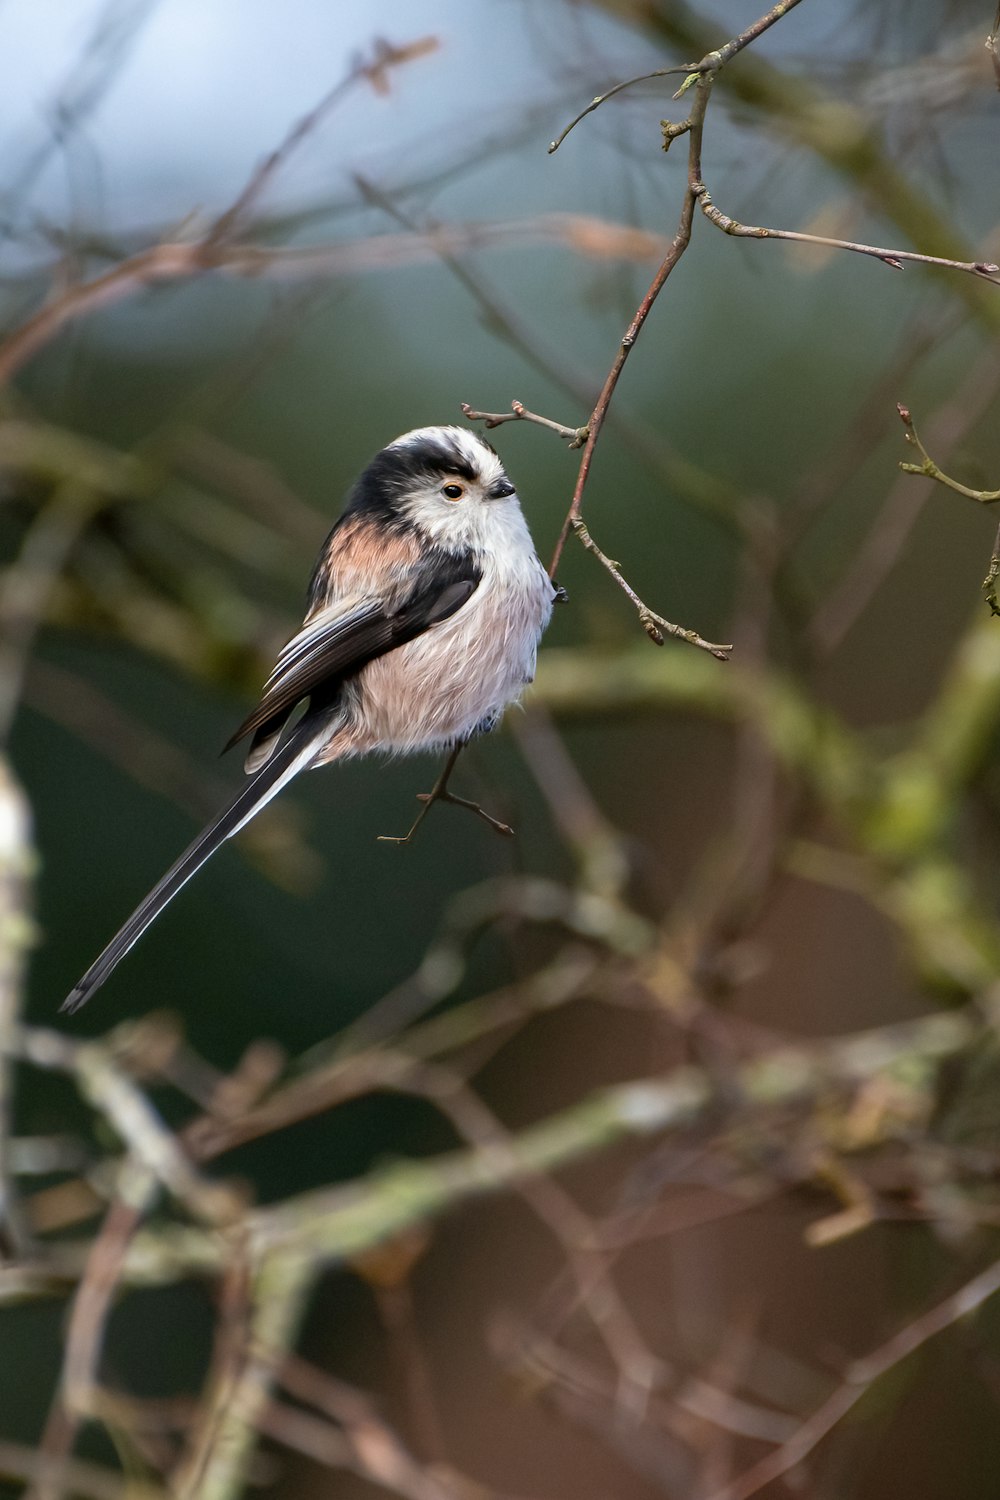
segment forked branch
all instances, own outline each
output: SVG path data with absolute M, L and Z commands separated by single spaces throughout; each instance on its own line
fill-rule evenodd
M 542 426 L 557 433 L 561 437 L 567 439 L 569 448 L 579 448 L 583 446 L 589 434 L 588 427 L 571 428 L 553 420 L 530 411 L 519 400 L 513 400 L 510 413 L 491 413 L 474 411 L 468 403 L 461 403 L 461 409 L 466 418 L 471 421 L 482 421 L 486 429 L 492 429 L 511 421 L 522 420 Z
M 909 409 L 904 405 L 897 403 L 897 410 L 904 425 L 906 442 L 916 450 L 921 460 L 917 464 L 900 461 L 899 468 L 906 473 L 929 478 L 958 494 L 984 505 L 1000 502 L 1000 490 L 975 489 L 964 485 L 943 472 L 930 456 L 920 440 Z M 987 574 L 981 586 L 988 606 L 992 615 L 1000 617 L 1000 604 L 997 593 L 997 584 L 1000 577 L 1000 527 L 998 527 Z

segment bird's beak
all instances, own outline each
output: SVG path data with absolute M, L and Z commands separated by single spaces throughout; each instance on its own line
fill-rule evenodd
M 498 481 L 490 487 L 486 493 L 486 499 L 495 500 L 509 497 L 515 494 L 515 486 L 507 479 L 503 479 Z

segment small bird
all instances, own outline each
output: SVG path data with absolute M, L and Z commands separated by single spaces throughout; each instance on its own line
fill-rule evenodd
M 538 643 L 560 591 L 546 573 L 536 553 L 515 489 L 492 446 L 476 433 L 451 425 L 409 431 L 380 451 L 361 474 L 320 553 L 311 580 L 304 624 L 282 649 L 257 705 L 224 748 L 251 736 L 245 763 L 248 781 L 165 874 L 71 991 L 60 1009 L 73 1012 L 83 1005 L 200 866 L 301 771 L 370 752 L 404 753 L 455 748 L 474 735 L 490 730 L 533 677 Z

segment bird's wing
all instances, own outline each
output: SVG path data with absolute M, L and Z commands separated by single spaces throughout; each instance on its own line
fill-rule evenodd
M 410 640 L 457 611 L 477 588 L 481 575 L 469 558 L 455 557 L 414 568 L 407 586 L 391 605 L 378 598 L 353 599 L 335 604 L 317 614 L 285 645 L 263 690 L 261 701 L 226 744 L 226 751 L 250 733 L 278 730 L 296 704 L 321 692 L 326 696 L 371 660 Z

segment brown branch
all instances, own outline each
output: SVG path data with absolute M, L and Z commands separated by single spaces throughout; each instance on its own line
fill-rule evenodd
M 6 758 L 0 755 L 0 1049 L 0 1251 L 6 1261 L 16 1252 L 21 1236 L 20 1212 L 14 1181 L 13 1141 L 15 1076 L 11 1053 L 23 1006 L 26 952 L 35 934 L 29 913 L 34 860 L 30 806 Z
M 800 1427 L 794 1436 L 745 1472 L 733 1482 L 715 1491 L 707 1500 L 746 1500 L 803 1462 L 829 1433 L 865 1396 L 877 1381 L 935 1336 L 981 1307 L 1000 1290 L 1000 1261 L 997 1261 L 949 1297 L 902 1329 L 869 1354 L 851 1365 L 843 1381 Z
M 229 1500 L 241 1493 L 277 1373 L 296 1337 L 315 1272 L 306 1258 L 278 1253 L 260 1259 L 254 1276 L 247 1334 L 238 1371 L 218 1370 L 220 1381 L 210 1390 L 194 1444 L 171 1476 L 171 1494 L 175 1500 Z M 224 1262 L 232 1258 L 228 1246 Z
M 110 1426 L 113 1401 L 105 1398 L 98 1385 L 98 1368 L 112 1301 L 118 1289 L 127 1250 L 157 1183 L 149 1172 L 132 1164 L 128 1201 L 119 1196 L 111 1204 L 102 1225 L 90 1248 L 82 1276 L 72 1302 L 60 1381 L 39 1445 L 39 1456 L 44 1462 L 43 1471 L 24 1500 L 61 1500 L 69 1480 L 72 1449 L 82 1422 L 88 1418 L 107 1418 Z
M 691 112 L 691 127 L 689 137 L 688 179 L 677 228 L 669 249 L 622 338 L 618 350 L 587 424 L 587 434 L 571 504 L 555 546 L 549 569 L 550 576 L 554 576 L 567 538 L 575 520 L 580 517 L 583 495 L 589 476 L 594 453 L 618 382 L 629 355 L 662 289 L 690 242 L 696 199 L 692 186 L 701 178 L 701 150 L 704 119 L 710 93 L 712 73 L 702 78 L 692 74 L 696 81 L 696 96 Z
M 687 180 L 678 223 L 670 248 L 627 328 L 586 427 L 587 435 L 571 504 L 556 544 L 550 566 L 550 576 L 554 576 L 568 535 L 581 514 L 583 494 L 588 480 L 594 452 L 623 368 L 663 287 L 690 243 L 695 207 L 703 187 L 701 161 L 704 121 L 713 82 L 720 69 L 738 53 L 781 19 L 798 4 L 800 0 L 783 0 L 744 31 L 685 71 L 687 75 L 675 98 L 694 88 L 694 99 L 689 118 L 684 124 L 689 138 Z
M 794 8 L 800 0 L 781 0 L 773 8 L 720 48 L 708 53 L 697 66 L 699 72 L 716 72 L 747 46 L 755 41 Z
M 150 1172 L 184 1206 L 196 1221 L 219 1226 L 234 1223 L 245 1206 L 240 1196 L 225 1184 L 209 1182 L 197 1172 L 179 1142 L 116 1057 L 114 1032 L 109 1039 L 78 1043 L 52 1030 L 23 1028 L 11 1041 L 11 1054 L 44 1070 L 63 1072 L 74 1077 L 80 1094 L 95 1108 L 128 1147 L 132 1163 Z
M 0 741 L 6 741 L 12 729 L 31 652 L 62 571 L 100 501 L 99 495 L 80 479 L 67 477 L 56 485 L 47 503 L 38 511 L 27 530 L 18 556 L 7 568 L 0 582 Z
M 226 1409 L 238 1385 L 253 1360 L 251 1345 L 254 1285 L 245 1240 L 238 1236 L 233 1239 L 230 1258 L 223 1271 L 218 1293 L 219 1313 L 215 1331 L 212 1359 L 194 1412 L 188 1425 L 184 1455 L 173 1465 L 171 1488 L 179 1487 L 201 1473 L 207 1463 Z
M 62 1479 L 73 1495 L 89 1500 L 169 1500 L 165 1493 L 151 1485 L 143 1486 L 124 1478 L 103 1466 L 79 1459 L 68 1459 L 60 1472 Z M 40 1486 L 50 1481 L 51 1463 L 46 1455 L 30 1446 L 0 1440 L 0 1473 L 6 1477 L 31 1481 Z
M 469 404 L 464 402 L 460 404 L 462 412 L 469 421 L 482 421 L 487 429 L 492 429 L 510 421 L 523 420 L 548 428 L 567 440 L 570 448 L 581 448 L 588 437 L 588 428 L 571 428 L 548 418 L 529 411 L 519 400 L 513 400 L 510 413 L 487 413 L 473 410 Z
M 387 269 L 479 248 L 519 247 L 527 243 L 565 245 L 581 255 L 599 259 L 647 260 L 662 252 L 662 238 L 628 226 L 618 225 L 588 216 L 556 213 L 521 221 L 439 226 L 422 233 L 380 235 L 349 243 L 283 249 L 257 245 L 221 243 L 208 238 L 192 242 L 162 243 L 137 253 L 97 276 L 67 288 L 27 319 L 0 344 L 0 385 L 6 384 L 21 367 L 67 325 L 92 312 L 117 304 L 145 288 L 212 273 L 251 279 L 283 280 L 344 275 Z
M 671 623 L 651 610 L 640 598 L 621 574 L 619 564 L 606 556 L 593 540 L 581 517 L 577 516 L 571 521 L 572 529 L 586 549 L 593 553 L 622 589 L 635 607 L 646 633 L 655 644 L 663 646 L 665 634 L 682 640 L 708 652 L 719 660 L 729 660 L 733 644 L 717 644 L 706 641 L 694 630 Z
M 698 77 L 715 73 L 740 51 L 755 40 L 798 4 L 800 0 L 784 0 L 721 48 L 708 53 L 699 63 L 674 66 L 653 71 L 616 84 L 603 94 L 595 97 L 563 130 L 547 149 L 550 155 L 558 149 L 575 126 L 611 98 L 636 84 L 671 75 L 684 74 L 687 78 L 675 97 L 679 97 Z M 691 121 L 687 120 L 682 125 L 670 127 L 672 138 L 690 129 Z
M 533 705 L 528 712 L 515 718 L 511 726 L 512 735 L 548 806 L 554 824 L 577 858 L 582 886 L 610 899 L 621 898 L 630 873 L 631 862 L 625 837 L 604 815 L 547 712 L 539 705 Z
M 727 215 L 716 207 L 704 181 L 695 184 L 694 189 L 704 214 L 711 223 L 728 235 L 747 238 L 780 240 L 846 250 L 875 258 L 894 269 L 902 270 L 907 261 L 968 273 L 995 285 L 1000 285 L 1000 265 L 982 261 L 965 262 L 911 251 L 886 248 L 809 233 L 743 224 Z
M 118 1289 L 130 1243 L 153 1196 L 155 1180 L 147 1169 L 134 1167 L 132 1175 L 131 1202 L 119 1197 L 111 1204 L 101 1229 L 93 1241 L 83 1276 L 73 1301 L 66 1338 L 66 1348 L 62 1376 L 62 1394 L 68 1413 L 77 1418 L 96 1414 L 100 1405 L 97 1396 L 98 1365 L 103 1344 L 105 1327 L 113 1299 Z
M 926 477 L 959 494 L 980 504 L 990 504 L 1000 501 L 1000 490 L 975 489 L 964 485 L 945 474 L 931 458 L 918 436 L 909 408 L 897 403 L 897 410 L 904 425 L 906 442 L 917 450 L 921 460 L 919 465 L 900 461 L 899 467 L 903 473 Z M 988 570 L 981 587 L 991 614 L 996 617 L 1000 615 L 1000 603 L 997 596 L 997 580 L 1000 575 L 1000 527 L 998 527 Z
M 654 1392 L 650 1397 L 647 1428 L 662 1428 L 682 1439 L 691 1435 L 691 1418 L 722 1433 L 778 1444 L 788 1440 L 798 1428 L 794 1418 L 735 1396 L 697 1375 L 676 1383 L 665 1393 Z M 620 1416 L 616 1414 L 613 1380 L 602 1366 L 559 1345 L 555 1340 L 514 1320 L 505 1320 L 493 1329 L 494 1349 L 507 1368 L 532 1388 L 572 1390 L 592 1403 L 594 1413 L 604 1412 L 608 1426 L 623 1427 Z
M 399 1437 L 380 1415 L 377 1404 L 368 1394 L 294 1355 L 289 1355 L 278 1373 L 278 1383 L 298 1401 L 311 1406 L 338 1426 L 341 1441 L 350 1456 L 346 1464 L 377 1483 L 394 1488 L 393 1478 L 418 1480 L 424 1474 L 428 1486 L 435 1483 L 447 1487 L 448 1500 L 458 1499 L 447 1483 L 443 1462 L 434 1463 L 432 1480 L 430 1471 L 422 1469 Z M 459 1495 L 469 1496 L 468 1480 L 456 1488 Z
M 451 1483 L 435 1468 L 421 1466 L 406 1449 L 394 1431 L 371 1411 L 350 1427 L 339 1429 L 326 1420 L 273 1400 L 263 1407 L 257 1418 L 257 1427 L 262 1434 L 331 1468 L 351 1470 L 371 1482 L 408 1500 L 461 1500 L 476 1490 L 468 1481 Z
M 988 571 L 981 586 L 988 606 L 993 617 L 1000 616 L 1000 604 L 997 593 L 997 581 L 1000 576 L 1000 524 L 995 538 Z

